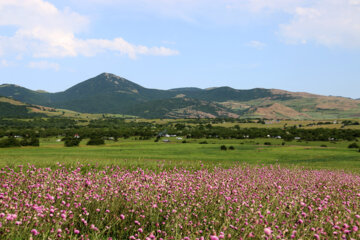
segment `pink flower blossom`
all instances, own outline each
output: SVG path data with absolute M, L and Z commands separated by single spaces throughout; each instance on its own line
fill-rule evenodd
M 12 221 L 16 219 L 17 217 L 17 215 L 15 214 L 8 214 L 6 218 L 8 221 Z
M 36 229 L 32 229 L 31 232 L 34 236 L 40 235 L 39 234 L 39 233 Z
M 265 234 L 269 236 L 273 233 L 272 232 L 271 228 L 265 228 L 264 231 Z

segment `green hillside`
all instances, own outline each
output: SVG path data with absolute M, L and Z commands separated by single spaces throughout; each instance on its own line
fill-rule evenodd
M 45 115 L 37 113 L 32 112 L 30 109 L 31 106 L 9 98 L 3 97 L 0 96 L 0 118 L 31 118 L 37 116 L 45 116 Z
M 33 91 L 16 85 L 10 84 L 2 84 L 4 85 L 0 85 L 0 95 L 3 96 L 12 98 L 22 102 L 30 103 L 31 104 L 46 105 L 50 105 L 52 101 L 51 99 L 52 95 L 51 93 Z

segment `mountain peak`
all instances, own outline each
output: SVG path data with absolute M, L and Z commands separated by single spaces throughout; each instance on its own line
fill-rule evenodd
M 97 81 L 106 81 L 115 85 L 123 84 L 130 85 L 135 85 L 140 87 L 140 86 L 124 78 L 111 73 L 110 73 L 105 72 L 97 76 L 86 81 L 84 82 L 86 82 L 90 80 Z
M 114 74 L 104 72 L 97 76 L 82 82 L 68 89 L 63 93 L 68 96 L 70 95 L 73 96 L 75 95 L 78 96 L 93 96 L 101 94 L 107 96 L 116 93 L 137 94 L 143 87 L 128 80 L 124 78 L 118 76 Z
M 122 78 L 114 74 L 105 72 L 103 73 L 102 73 L 99 75 L 95 77 L 111 78 Z

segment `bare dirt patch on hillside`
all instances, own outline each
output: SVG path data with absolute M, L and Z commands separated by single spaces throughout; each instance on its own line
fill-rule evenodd
M 281 118 L 281 116 L 288 118 L 311 118 L 310 116 L 304 113 L 301 113 L 291 108 L 286 106 L 279 103 L 275 103 L 268 107 L 258 107 L 254 113 L 263 117 L 274 119 L 279 118 Z

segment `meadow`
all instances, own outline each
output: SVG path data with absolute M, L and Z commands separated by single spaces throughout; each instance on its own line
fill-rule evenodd
M 25 170 L 22 166 L 15 168 L 4 168 L 0 170 L 1 177 L 0 208 L 0 238 L 5 239 L 158 239 L 194 239 L 198 240 L 207 239 L 215 240 L 228 239 L 359 239 L 360 176 L 356 175 L 324 170 L 289 169 L 277 167 L 241 167 L 189 170 L 176 168 L 157 172 L 149 170 L 127 170 L 117 167 L 106 167 L 102 170 L 90 169 L 81 165 L 69 169 L 59 164 L 57 169 L 29 167 Z
M 186 139 L 186 143 L 175 137 L 166 138 L 171 142 L 148 140 L 141 140 L 137 137 L 119 138 L 117 142 L 107 140 L 104 146 L 86 146 L 87 139 L 82 140 L 79 147 L 66 147 L 56 138 L 40 138 L 40 147 L 0 148 L 0 239 L 7 239 L 171 239 L 213 239 L 360 239 L 360 152 L 356 149 L 349 149 L 348 145 L 355 141 L 295 141 L 285 142 L 281 139 L 268 138 L 258 139 Z M 224 144 L 228 150 L 220 150 Z
M 70 167 L 79 164 L 89 164 L 93 167 L 101 167 L 114 165 L 130 169 L 142 168 L 154 170 L 178 167 L 197 169 L 203 166 L 208 168 L 219 167 L 229 168 L 239 164 L 262 165 L 279 165 L 289 167 L 303 167 L 311 169 L 325 169 L 342 170 L 360 173 L 360 154 L 357 149 L 348 149 L 349 141 L 327 142 L 307 141 L 296 141 L 286 142 L 282 145 L 284 141 L 280 139 L 254 139 L 250 140 L 222 139 L 191 139 L 184 143 L 174 137 L 167 143 L 160 141 L 154 143 L 154 139 L 146 140 L 139 140 L 135 138 L 121 139 L 117 142 L 111 141 L 106 141 L 106 145 L 100 146 L 87 146 L 85 138 L 78 147 L 65 148 L 63 142 L 57 142 L 57 138 L 49 138 L 41 139 L 40 147 L 5 148 L 0 150 L 0 167 L 32 164 L 38 167 L 55 167 L 58 162 Z M 220 145 L 233 146 L 235 150 L 220 151 Z M 272 145 L 263 145 L 269 141 Z M 208 144 L 199 144 L 204 142 Z

